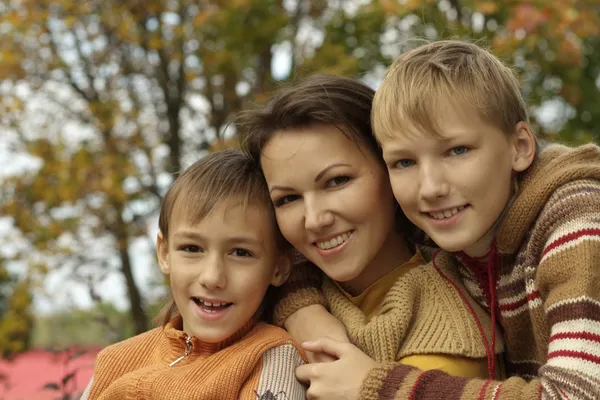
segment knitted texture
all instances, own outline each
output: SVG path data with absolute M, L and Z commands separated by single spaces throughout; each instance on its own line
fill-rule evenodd
M 600 399 L 600 149 L 592 144 L 575 149 L 554 145 L 546 149 L 525 175 L 518 194 L 500 225 L 496 239 L 498 255 L 498 279 L 496 283 L 497 309 L 503 326 L 506 348 L 505 363 L 509 380 L 499 381 L 455 378 L 438 371 L 422 371 L 403 365 L 386 364 L 372 370 L 362 387 L 361 398 L 370 399 L 447 399 Z M 490 299 L 487 281 L 479 260 L 442 256 L 442 252 L 435 260 L 438 265 L 444 264 L 444 269 L 457 271 L 469 293 L 483 308 L 490 309 Z
M 458 293 L 429 265 L 414 267 L 399 278 L 385 296 L 378 314 L 368 321 L 362 311 L 349 300 L 329 278 L 325 278 L 322 288 L 332 314 L 346 326 L 351 341 L 377 362 L 397 361 L 406 356 L 421 354 L 443 354 L 479 358 L 486 358 L 486 350 L 481 333 L 472 314 L 466 307 Z M 472 306 L 483 326 L 484 332 L 488 337 L 491 330 L 489 318 L 485 318 L 485 312 L 473 302 Z M 497 353 L 503 352 L 502 342 L 498 341 L 496 348 Z
M 274 293 L 276 296 L 276 301 L 273 313 L 273 323 L 282 328 L 287 318 L 298 310 L 307 306 L 319 304 L 326 307 L 326 301 L 320 288 L 323 277 L 323 273 L 313 264 L 296 251 L 294 255 L 293 268 L 288 280 Z
M 185 333 L 173 327 L 177 322 L 175 318 L 171 323 L 164 327 L 157 328 L 106 348 L 98 356 L 95 367 L 90 399 L 106 400 L 111 399 L 167 399 L 171 398 L 200 399 L 257 399 L 257 388 L 264 391 L 266 382 L 261 373 L 263 354 L 268 353 L 270 359 L 285 357 L 287 360 L 270 360 L 267 379 L 274 380 L 273 373 L 277 373 L 277 380 L 286 380 L 295 383 L 294 370 L 298 362 L 290 363 L 290 357 L 298 357 L 300 364 L 299 352 L 289 335 L 279 328 L 262 323 L 249 324 L 235 336 L 220 345 L 202 343 L 193 337 L 193 348 L 189 355 L 171 367 L 168 365 L 185 353 Z

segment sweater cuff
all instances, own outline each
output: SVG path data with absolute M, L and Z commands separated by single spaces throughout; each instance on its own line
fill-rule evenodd
M 391 400 L 395 399 L 397 393 L 402 383 L 410 372 L 415 371 L 415 368 L 407 365 L 391 363 L 383 363 L 379 366 L 371 369 L 361 386 L 359 399 L 364 400 Z
M 313 264 L 308 261 L 304 261 L 294 265 L 290 276 L 287 282 L 278 290 L 273 313 L 273 323 L 282 328 L 286 319 L 300 309 L 312 305 L 322 305 L 326 307 L 326 300 L 321 290 L 322 276 L 322 272 Z

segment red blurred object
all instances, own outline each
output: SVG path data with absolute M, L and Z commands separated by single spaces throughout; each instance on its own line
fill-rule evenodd
M 100 349 L 96 348 L 92 349 L 71 348 L 67 350 L 56 352 L 41 350 L 31 350 L 20 354 L 11 360 L 0 359 L 0 400 L 51 400 L 63 398 L 64 394 L 70 394 L 70 399 L 77 399 L 85 389 L 93 374 L 93 368 L 96 357 Z

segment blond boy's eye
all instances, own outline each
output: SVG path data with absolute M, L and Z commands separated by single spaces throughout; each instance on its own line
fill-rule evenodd
M 462 155 L 468 152 L 469 149 L 465 146 L 458 146 L 456 147 L 455 147 L 450 150 L 450 154 L 456 156 Z
M 397 161 L 395 165 L 396 167 L 401 169 L 403 168 L 407 168 L 415 164 L 416 163 L 412 160 L 408 159 L 402 159 L 398 161 Z

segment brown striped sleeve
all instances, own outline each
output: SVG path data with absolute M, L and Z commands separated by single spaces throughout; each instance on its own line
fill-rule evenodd
M 321 305 L 326 306 L 326 300 L 321 290 L 321 286 L 323 273 L 313 264 L 301 256 L 296 256 L 291 274 L 287 281 L 276 293 L 275 305 L 273 312 L 273 323 L 278 326 L 283 327 L 286 319 L 300 309 L 312 305 Z
M 438 370 L 422 371 L 408 365 L 396 364 L 385 364 L 370 371 L 362 386 L 359 398 L 369 400 L 404 400 L 408 399 L 433 400 L 525 400 L 539 400 L 541 396 L 541 383 L 538 379 L 527 382 L 523 379 L 514 377 L 502 382 L 498 381 L 465 378 L 452 376 Z

